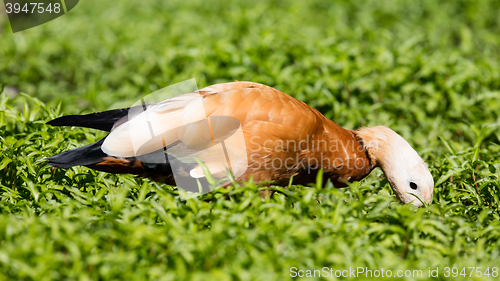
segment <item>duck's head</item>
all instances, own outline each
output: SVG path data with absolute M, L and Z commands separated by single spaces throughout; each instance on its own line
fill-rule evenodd
M 422 206 L 422 202 L 413 195 L 416 195 L 429 204 L 432 201 L 434 182 L 432 177 L 426 165 L 422 159 L 406 140 L 389 128 L 382 126 L 360 128 L 357 132 L 358 137 L 360 137 L 369 155 L 378 167 L 382 169 L 394 192 L 402 203 L 411 203 L 416 206 Z

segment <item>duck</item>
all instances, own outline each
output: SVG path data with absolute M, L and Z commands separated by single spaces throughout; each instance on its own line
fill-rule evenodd
M 65 115 L 47 122 L 50 126 L 66 126 L 91 128 L 110 132 L 107 136 L 92 144 L 66 151 L 48 158 L 48 165 L 60 168 L 83 166 L 103 172 L 136 175 L 174 186 L 185 186 L 194 185 L 200 191 L 200 180 L 206 183 L 218 178 L 221 186 L 227 186 L 239 181 L 252 181 L 265 185 L 286 186 L 290 184 L 305 185 L 316 182 L 319 172 L 325 185 L 329 180 L 336 188 L 345 187 L 366 177 L 375 167 L 382 170 L 395 196 L 404 204 L 411 204 L 419 207 L 432 201 L 434 184 L 433 178 L 425 162 L 405 139 L 386 126 L 362 127 L 356 130 L 344 129 L 305 103 L 272 87 L 254 82 L 237 81 L 218 84 L 151 104 L 143 103 L 135 106 L 82 115 Z M 262 196 L 270 196 L 270 191 L 262 191 Z M 221 180 L 227 175 L 232 176 L 231 180 Z

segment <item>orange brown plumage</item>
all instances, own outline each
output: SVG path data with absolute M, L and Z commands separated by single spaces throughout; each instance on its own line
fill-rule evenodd
M 346 182 L 358 181 L 367 176 L 375 166 L 383 167 L 385 161 L 400 160 L 396 149 L 391 146 L 392 141 L 400 143 L 400 136 L 389 129 L 383 130 L 368 128 L 357 131 L 344 129 L 304 103 L 271 87 L 251 82 L 235 82 L 214 85 L 201 89 L 196 93 L 203 97 L 202 102 L 206 117 L 225 116 L 236 118 L 241 125 L 246 147 L 248 169 L 237 179 L 243 181 L 252 178 L 257 182 L 269 182 L 276 185 L 287 185 L 292 177 L 294 183 L 304 185 L 315 181 L 317 172 L 323 168 L 325 179 L 330 179 L 336 187 L 346 186 Z M 123 111 L 111 111 L 114 117 L 104 122 L 101 117 L 97 123 L 108 122 L 108 124 L 96 124 L 95 128 L 112 128 L 109 136 L 98 146 L 101 151 L 94 153 L 94 163 L 83 163 L 86 167 L 114 173 L 133 173 L 158 179 L 163 178 L 167 183 L 172 184 L 172 177 L 164 174 L 173 173 L 168 164 L 161 168 L 146 165 L 138 160 L 134 160 L 133 143 L 127 143 L 120 131 L 128 121 Z M 143 153 L 148 153 L 182 140 L 169 135 L 160 142 L 155 143 Z M 409 176 L 404 181 L 421 181 L 423 185 L 430 185 L 428 170 L 425 166 L 425 171 L 413 177 Z M 48 123 L 55 125 L 75 125 L 76 116 L 71 116 L 66 123 L 63 116 Z M 418 154 L 403 144 L 404 150 L 401 154 L 413 159 L 417 156 L 416 165 L 420 165 Z M 190 100 L 190 95 L 183 95 L 177 102 L 182 110 L 187 110 Z M 62 168 L 73 164 L 58 164 L 58 156 L 49 158 L 49 163 Z M 158 113 L 158 118 L 168 118 L 173 115 L 172 110 Z M 382 150 L 391 155 L 396 154 L 393 158 L 383 157 Z M 385 140 L 379 140 L 379 131 L 384 133 Z M 402 202 L 408 199 L 396 192 Z M 92 128 L 91 121 L 81 122 Z M 394 184 L 401 185 L 403 181 L 393 180 Z M 163 174 L 155 176 L 155 171 Z M 188 110 L 184 116 L 191 114 Z M 98 115 L 94 115 L 87 118 L 93 118 Z

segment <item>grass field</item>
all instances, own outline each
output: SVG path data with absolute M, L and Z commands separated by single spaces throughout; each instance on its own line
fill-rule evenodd
M 422 277 L 405 278 L 411 280 L 429 279 L 429 270 L 439 269 L 439 277 L 431 280 L 445 280 L 447 266 L 456 279 L 499 280 L 492 267 L 500 267 L 500 2 L 483 0 L 437 1 L 433 0 L 267 1 L 100 1 L 81 1 L 69 14 L 39 27 L 13 34 L 5 13 L 0 13 L 0 226 L 0 280 L 292 280 L 290 268 L 346 270 L 359 267 L 375 270 L 422 270 Z M 267 84 L 306 102 L 346 129 L 385 124 L 404 136 L 426 161 L 436 183 L 432 205 L 418 209 L 398 202 L 379 168 L 349 188 L 290 186 L 268 199 L 260 199 L 257 184 L 250 182 L 182 202 L 174 188 L 126 175 L 111 175 L 80 167 L 63 170 L 46 166 L 44 158 L 100 139 L 106 134 L 89 129 L 49 127 L 44 123 L 63 114 L 85 113 L 127 106 L 154 90 L 195 77 L 199 88 L 216 83 L 247 80 Z M 482 267 L 475 272 L 463 267 Z

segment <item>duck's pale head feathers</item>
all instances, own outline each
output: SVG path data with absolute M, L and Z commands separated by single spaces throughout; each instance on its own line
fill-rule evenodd
M 428 203 L 432 200 L 434 181 L 426 165 L 419 155 L 410 145 L 406 140 L 389 128 L 382 126 L 366 127 L 358 130 L 357 134 L 362 140 L 366 150 L 376 165 L 382 169 L 394 192 L 403 203 L 411 203 L 417 206 L 423 205 L 414 195 L 416 195 Z

